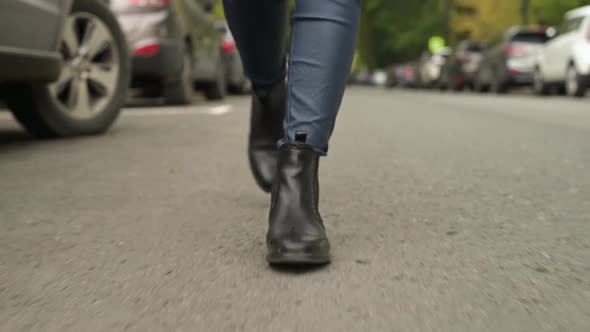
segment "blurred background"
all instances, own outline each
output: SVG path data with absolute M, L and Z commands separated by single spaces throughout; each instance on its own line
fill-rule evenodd
M 489 43 L 500 33 L 514 25 L 558 25 L 562 23 L 564 14 L 568 11 L 581 6 L 590 4 L 589 0 L 419 0 L 410 2 L 401 0 L 363 0 L 363 23 L 360 40 L 358 68 L 366 67 L 371 68 L 383 67 L 396 63 L 415 59 L 425 50 L 429 39 L 433 36 L 442 36 L 452 48 L 464 40 L 471 40 Z
M 334 264 L 317 271 L 271 271 L 264 259 L 269 197 L 258 189 L 250 173 L 246 150 L 252 102 L 251 88 L 218 0 L 0 0 L 0 331 L 494 331 L 590 332 L 590 102 L 584 97 L 590 85 L 590 0 L 362 0 L 362 24 L 359 43 L 328 157 L 321 160 L 321 211 L 333 245 Z
M 402 0 L 362 0 L 362 25 L 358 50 L 354 70 L 385 67 L 392 64 L 416 59 L 425 49 L 431 36 L 443 36 L 450 46 L 455 46 L 464 40 L 475 40 L 488 43 L 501 32 L 514 25 L 539 25 L 556 26 L 562 23 L 564 14 L 570 10 L 590 4 L 590 0 L 418 0 L 409 2 Z M 214 12 L 217 18 L 224 18 L 221 0 L 217 0 Z

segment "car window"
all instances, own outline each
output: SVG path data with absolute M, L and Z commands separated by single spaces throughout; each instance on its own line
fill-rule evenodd
M 470 52 L 482 52 L 483 50 L 483 49 L 482 45 L 478 44 L 469 44 L 471 45 L 467 45 L 467 48 L 466 46 L 465 51 Z
M 532 32 L 522 32 L 518 33 L 513 36 L 511 41 L 514 42 L 528 43 L 537 44 L 542 44 L 546 42 L 549 38 L 546 33 Z
M 565 28 L 564 33 L 574 32 L 579 30 L 581 27 L 584 21 L 585 17 L 578 17 L 566 21 L 565 24 Z

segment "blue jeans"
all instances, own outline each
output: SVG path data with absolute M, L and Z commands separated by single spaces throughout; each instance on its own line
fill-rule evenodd
M 360 20 L 360 0 L 296 0 L 291 41 L 291 51 L 289 57 L 288 89 L 285 122 L 284 120 L 285 137 L 279 144 L 295 141 L 295 132 L 303 131 L 307 133 L 307 143 L 313 146 L 317 152 L 324 156 L 327 152 L 329 139 L 332 133 L 354 56 Z M 285 50 L 289 17 L 289 0 L 223 0 L 227 21 L 241 55 L 245 70 L 252 83 L 256 93 L 262 93 L 286 77 Z

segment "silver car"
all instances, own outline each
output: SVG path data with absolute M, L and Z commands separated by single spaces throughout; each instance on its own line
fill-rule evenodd
M 141 89 L 149 95 L 162 95 L 168 104 L 186 104 L 191 102 L 194 88 L 202 89 L 208 99 L 222 99 L 226 93 L 226 85 L 222 46 L 222 35 L 215 27 L 211 12 L 215 1 L 209 0 L 110 0 L 112 9 L 122 26 L 132 53 L 132 86 Z
M 40 137 L 52 137 L 94 134 L 107 130 L 118 116 L 125 99 L 130 78 L 130 64 L 125 38 L 116 19 L 103 0 L 10 0 L 0 2 L 0 95 L 17 120 L 33 134 Z

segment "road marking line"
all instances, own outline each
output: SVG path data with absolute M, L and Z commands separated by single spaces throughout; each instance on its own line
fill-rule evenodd
M 216 116 L 221 115 L 228 113 L 232 111 L 232 107 L 229 105 L 221 105 L 214 107 L 210 108 L 185 107 L 181 107 L 161 109 L 127 109 L 121 114 L 124 116 L 149 116 L 172 115 L 212 115 Z
M 123 116 L 148 116 L 171 115 L 182 115 L 203 114 L 207 114 L 207 110 L 197 109 L 192 109 L 192 110 L 181 108 L 174 109 L 170 108 L 165 109 L 139 110 L 130 109 L 126 109 L 120 114 Z
M 208 112 L 208 114 L 218 116 L 226 114 L 232 111 L 233 110 L 231 106 L 229 105 L 221 105 L 210 109 Z

